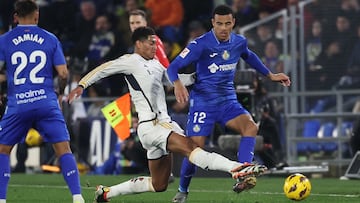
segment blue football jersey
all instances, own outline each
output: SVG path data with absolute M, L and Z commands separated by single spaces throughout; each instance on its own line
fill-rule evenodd
M 53 82 L 54 66 L 59 65 L 66 64 L 65 60 L 59 40 L 52 34 L 42 29 L 35 25 L 20 25 L 9 32 L 0 36 L 0 61 L 4 61 L 6 65 L 6 69 L 8 90 L 8 112 L 12 112 L 27 111 L 36 108 L 40 108 L 44 105 L 48 106 L 58 106 L 57 97 L 54 90 Z
M 0 61 L 4 61 L 6 65 L 6 69 L 8 90 L 8 96 L 7 108 L 3 117 L 0 121 L 0 143 L 8 145 L 13 145 L 22 141 L 31 127 L 41 131 L 44 140 L 53 143 L 68 141 L 70 138 L 62 113 L 59 107 L 57 95 L 54 90 L 53 82 L 54 66 L 66 64 L 60 43 L 54 35 L 42 29 L 35 25 L 20 25 L 9 32 L 0 36 Z
M 196 66 L 196 81 L 191 93 L 191 102 L 197 102 L 190 105 L 192 106 L 205 105 L 203 104 L 214 106 L 220 105 L 224 102 L 228 102 L 232 100 L 237 100 L 234 85 L 234 78 L 237 65 L 241 57 L 247 62 L 249 63 L 248 58 L 251 56 L 250 64 L 255 64 L 253 67 L 264 74 L 268 74 L 268 69 L 263 65 L 255 54 L 247 48 L 247 40 L 243 36 L 231 33 L 229 41 L 223 42 L 218 41 L 213 31 L 211 30 L 188 44 L 188 45 L 174 60 L 170 65 L 168 69 L 168 74 L 171 81 L 178 79 L 177 73 L 179 69 L 194 62 Z

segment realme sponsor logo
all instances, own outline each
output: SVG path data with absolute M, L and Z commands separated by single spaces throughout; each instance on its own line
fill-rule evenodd
M 18 93 L 15 96 L 17 100 L 17 104 L 19 104 L 32 103 L 32 102 L 47 98 L 46 93 L 44 89 L 39 89 L 37 90 L 30 90 L 26 92 Z

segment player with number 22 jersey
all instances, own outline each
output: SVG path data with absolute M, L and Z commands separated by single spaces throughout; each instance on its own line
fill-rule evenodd
M 58 128 L 50 122 L 45 126 L 45 122 L 38 122 L 38 126 L 33 126 L 44 132 L 48 129 L 59 132 L 57 138 L 52 138 L 44 137 L 49 141 L 60 141 L 69 140 L 68 132 L 64 132 L 66 129 L 62 113 L 59 107 L 57 95 L 54 90 L 53 72 L 55 66 L 59 65 L 66 64 L 61 46 L 57 38 L 52 34 L 40 28 L 36 25 L 18 25 L 16 28 L 0 37 L 0 61 L 4 61 L 6 65 L 6 69 L 8 89 L 7 98 L 8 98 L 6 114 L 0 123 L 2 133 L 12 136 L 6 140 L 10 143 L 5 144 L 12 144 L 17 143 L 22 136 L 25 135 L 32 122 L 27 122 L 26 119 L 39 120 L 42 118 L 34 115 L 34 113 L 47 113 L 51 112 L 57 116 L 52 118 L 60 122 L 64 126 Z M 23 111 L 21 118 L 17 118 L 17 122 L 9 122 L 12 117 Z

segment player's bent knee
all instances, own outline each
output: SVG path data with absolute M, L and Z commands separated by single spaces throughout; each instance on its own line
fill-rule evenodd
M 165 185 L 161 184 L 163 185 L 153 185 L 155 192 L 163 192 L 167 190 L 167 188 L 168 184 L 163 184 Z
M 246 135 L 255 137 L 257 135 L 258 131 L 258 126 L 255 124 L 251 124 L 251 126 L 250 124 L 246 130 L 248 132 L 243 135 Z

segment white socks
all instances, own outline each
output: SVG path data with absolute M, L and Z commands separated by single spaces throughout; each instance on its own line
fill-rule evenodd
M 85 202 L 81 194 L 75 194 L 77 195 L 73 195 L 73 203 L 85 203 Z
M 110 191 L 108 192 L 107 197 L 108 198 L 114 197 L 119 195 L 132 194 L 146 192 L 155 192 L 155 191 L 152 184 L 152 178 L 150 177 L 137 177 L 125 182 L 110 187 Z
M 235 161 L 232 161 L 219 154 L 215 153 L 210 153 L 198 147 L 192 151 L 189 157 L 190 162 L 206 170 L 215 170 L 227 172 L 231 174 L 231 170 L 241 165 L 242 164 Z M 152 178 L 143 176 L 144 177 L 138 177 L 116 185 L 110 187 L 109 186 L 110 190 L 107 194 L 106 198 L 111 198 L 120 195 L 133 194 L 147 192 L 155 192 L 152 183 Z
M 216 153 L 212 153 L 205 151 L 199 147 L 192 151 L 189 157 L 189 161 L 194 164 L 203 169 L 208 170 L 215 170 L 227 172 L 231 174 L 231 172 L 229 171 L 242 164 L 235 161 L 232 161 L 221 155 Z

